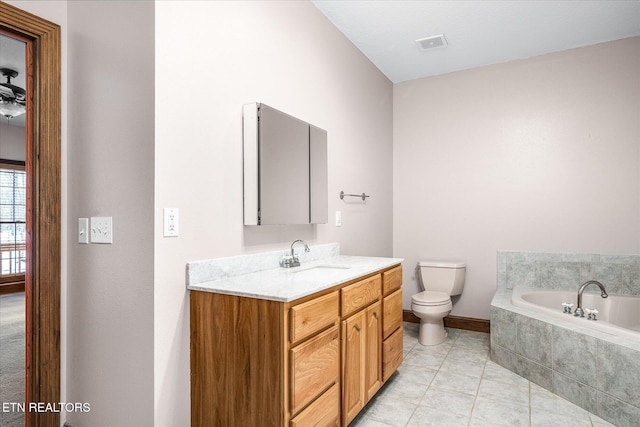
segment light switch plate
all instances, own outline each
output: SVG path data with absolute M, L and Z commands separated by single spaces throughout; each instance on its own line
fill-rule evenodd
M 342 225 L 342 220 L 341 211 L 336 211 L 335 214 L 335 226 L 337 227 L 341 227 Z
M 89 222 L 88 218 L 79 218 L 78 221 L 78 243 L 81 244 L 88 244 L 89 242 Z
M 163 213 L 164 218 L 163 225 L 163 237 L 175 237 L 179 236 L 179 208 L 164 208 Z
M 91 243 L 95 243 L 110 244 L 113 242 L 112 221 L 112 217 L 92 217 L 91 220 L 91 230 L 90 228 Z

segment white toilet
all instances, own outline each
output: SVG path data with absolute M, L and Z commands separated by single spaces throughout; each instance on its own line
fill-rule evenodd
M 464 285 L 466 264 L 456 262 L 441 262 L 423 261 L 418 263 L 421 280 L 424 291 L 412 296 L 412 311 L 420 320 L 419 342 L 423 345 L 437 345 L 446 340 L 447 335 L 442 319 L 449 314 L 452 308 L 452 302 L 450 296 L 461 295 Z

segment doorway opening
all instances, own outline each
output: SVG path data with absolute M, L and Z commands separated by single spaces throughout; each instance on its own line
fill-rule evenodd
M 25 161 L 26 180 L 25 195 L 26 199 L 25 216 L 25 281 L 24 285 L 25 307 L 25 402 L 51 403 L 60 402 L 60 322 L 61 220 L 60 146 L 61 142 L 60 27 L 55 24 L 0 1 L 0 34 L 22 41 L 26 44 L 25 67 L 26 86 Z M 24 415 L 24 426 L 59 426 L 59 414 L 54 412 L 39 412 L 25 410 Z

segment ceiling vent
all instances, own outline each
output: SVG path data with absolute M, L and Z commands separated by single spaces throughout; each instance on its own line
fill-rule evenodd
M 421 50 L 426 50 L 445 47 L 448 45 L 444 35 L 443 34 L 420 39 L 417 39 L 416 42 Z

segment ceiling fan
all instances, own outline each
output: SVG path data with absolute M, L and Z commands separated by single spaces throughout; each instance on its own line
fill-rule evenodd
M 0 68 L 0 72 L 4 78 L 6 76 L 6 83 L 0 83 L 0 114 L 1 114 L 9 119 L 22 115 L 26 112 L 26 94 L 25 90 L 15 85 L 11 84 L 11 79 L 17 77 L 18 73 L 16 70 L 8 68 Z

